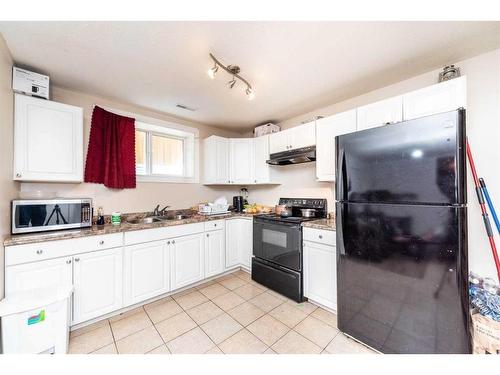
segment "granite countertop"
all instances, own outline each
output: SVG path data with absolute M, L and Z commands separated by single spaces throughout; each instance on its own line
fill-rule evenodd
M 253 214 L 241 213 L 229 213 L 227 214 L 210 216 L 197 214 L 189 218 L 178 220 L 167 220 L 146 224 L 130 224 L 122 219 L 122 223 L 117 226 L 110 224 L 106 224 L 102 226 L 93 225 L 92 227 L 88 228 L 72 230 L 65 230 L 50 232 L 11 235 L 4 240 L 4 246 L 10 246 L 60 240 L 116 233 L 140 230 L 173 226 L 187 224 L 198 223 L 215 220 L 226 219 L 236 217 L 253 217 Z
M 336 229 L 335 219 L 320 219 L 316 220 L 313 220 L 302 223 L 303 228 L 304 227 L 318 229 L 326 230 L 335 231 Z

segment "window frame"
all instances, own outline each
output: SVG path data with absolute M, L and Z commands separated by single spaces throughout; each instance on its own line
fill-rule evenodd
M 136 182 L 143 182 L 185 183 L 199 183 L 199 129 L 184 125 L 176 122 L 160 120 L 131 113 L 104 107 L 105 109 L 117 114 L 134 118 L 135 120 L 135 130 L 146 132 L 146 143 L 145 147 L 146 163 L 146 174 L 138 174 L 136 169 Z M 153 133 L 168 138 L 183 139 L 183 175 L 152 174 L 152 158 L 151 156 L 152 150 L 151 146 Z

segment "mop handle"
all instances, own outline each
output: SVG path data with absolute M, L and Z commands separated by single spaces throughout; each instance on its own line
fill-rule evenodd
M 466 146 L 466 150 L 474 181 L 477 196 L 478 200 L 482 213 L 483 220 L 488 238 L 497 272 L 499 283 L 500 281 L 500 260 L 499 260 L 495 242 L 494 240 L 493 233 L 486 208 L 482 190 L 480 185 L 471 151 L 470 146 L 467 139 Z
M 498 232 L 500 235 L 500 222 L 497 215 L 492 201 L 487 188 L 485 182 L 483 178 L 479 178 L 479 181 L 481 186 L 487 203 L 489 208 Z

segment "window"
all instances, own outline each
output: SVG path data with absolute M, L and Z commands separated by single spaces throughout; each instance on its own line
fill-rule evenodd
M 137 180 L 142 182 L 147 181 L 158 182 L 197 182 L 197 132 L 195 128 L 191 132 L 184 129 L 192 129 L 180 126 L 183 130 L 156 125 L 136 120 L 136 139 L 135 143 L 136 165 Z

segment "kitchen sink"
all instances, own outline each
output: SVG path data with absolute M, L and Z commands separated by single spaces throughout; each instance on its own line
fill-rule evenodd
M 169 221 L 174 220 L 178 220 L 187 219 L 191 217 L 191 215 L 188 215 L 180 214 L 178 215 L 172 215 L 166 216 L 161 218 L 161 220 L 167 220 Z
M 162 221 L 163 220 L 157 217 L 145 217 L 143 218 L 139 218 L 131 219 L 127 220 L 127 223 L 132 224 L 149 224 Z

